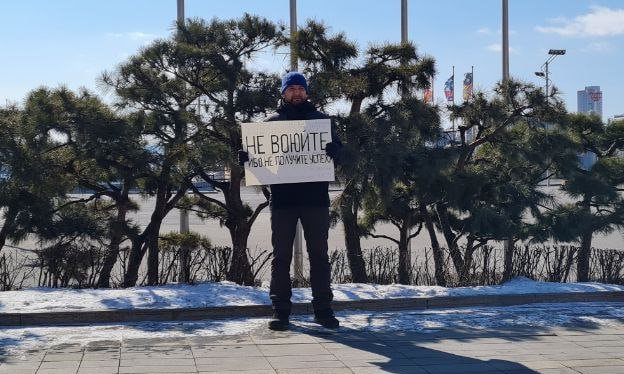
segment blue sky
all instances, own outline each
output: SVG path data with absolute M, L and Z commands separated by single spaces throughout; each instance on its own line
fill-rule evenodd
M 73 89 L 85 87 L 102 94 L 97 81 L 102 71 L 111 70 L 153 39 L 170 35 L 176 15 L 176 0 L 33 0 L 11 1 L 0 1 L 0 35 L 3 51 L 0 67 L 0 102 L 21 102 L 29 91 L 42 85 L 56 87 L 63 84 Z M 590 85 L 598 85 L 602 87 L 604 119 L 624 113 L 624 75 L 619 67 L 624 59 L 624 0 L 509 0 L 510 44 L 510 72 L 513 77 L 543 86 L 543 80 L 533 75 L 547 58 L 548 49 L 567 49 L 567 54 L 556 59 L 551 66 L 551 80 L 561 91 L 570 111 L 576 111 L 576 91 Z M 501 0 L 409 0 L 409 38 L 418 46 L 419 52 L 436 58 L 438 74 L 435 82 L 436 100 L 443 101 L 443 83 L 450 75 L 454 64 L 456 75 L 456 97 L 461 98 L 462 75 L 474 66 L 476 88 L 489 91 L 501 76 Z M 400 0 L 298 0 L 298 19 L 300 24 L 311 18 L 325 22 L 335 32 L 343 31 L 364 50 L 369 44 L 400 41 Z M 186 0 L 186 17 L 234 19 L 246 12 L 288 24 L 288 0 Z M 267 56 L 257 63 L 273 71 L 283 72 L 289 61 L 282 56 Z

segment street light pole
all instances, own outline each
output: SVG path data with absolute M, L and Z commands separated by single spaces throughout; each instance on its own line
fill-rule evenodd
M 290 45 L 290 59 L 291 71 L 298 71 L 298 57 L 296 49 L 297 25 L 297 4 L 296 0 L 290 0 L 290 34 L 291 38 Z
M 408 5 L 407 0 L 401 0 L 401 43 L 404 44 L 408 42 Z
M 304 282 L 303 268 L 303 229 L 300 221 L 298 221 L 296 227 L 295 236 L 293 246 L 293 276 L 295 281 L 299 286 Z M 290 0 L 290 34 L 291 38 L 290 45 L 290 64 L 291 71 L 298 71 L 298 58 L 296 46 L 297 30 L 297 0 Z
M 184 282 L 189 282 L 190 275 L 188 269 L 190 261 L 190 256 L 189 249 L 185 246 L 181 246 L 180 249 L 179 274 L 179 281 Z M 189 233 L 189 211 L 183 207 L 180 211 L 180 226 L 179 231 L 181 234 L 185 234 Z M 177 0 L 177 20 L 178 24 L 183 24 L 185 16 L 184 13 L 184 0 Z M 199 110 L 199 104 L 198 107 Z
M 565 55 L 566 51 L 565 49 L 551 49 L 548 51 L 549 57 L 542 65 L 542 70 L 535 72 L 535 75 L 541 77 L 545 78 L 545 95 L 548 101 L 550 94 L 550 89 L 549 68 L 550 64 L 557 56 Z
M 184 22 L 185 15 L 184 14 L 184 0 L 177 0 L 177 21 L 181 23 L 182 22 Z
M 509 44 L 508 21 L 508 0 L 502 0 L 502 73 L 503 81 L 507 81 L 509 78 Z

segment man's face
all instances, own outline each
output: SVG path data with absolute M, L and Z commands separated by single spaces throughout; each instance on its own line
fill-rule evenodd
M 286 102 L 296 105 L 304 102 L 308 98 L 307 93 L 304 87 L 300 85 L 289 85 L 283 93 L 282 96 Z

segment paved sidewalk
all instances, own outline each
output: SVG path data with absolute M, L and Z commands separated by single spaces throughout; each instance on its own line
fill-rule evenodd
M 405 373 L 413 374 L 426 373 L 477 373 L 481 374 L 496 373 L 556 373 L 611 374 L 624 373 L 624 320 L 607 327 L 587 324 L 552 328 L 514 327 L 509 328 L 433 330 L 427 333 L 417 332 L 368 332 L 343 328 L 333 331 L 296 324 L 293 331 L 276 333 L 261 329 L 244 335 L 209 337 L 130 339 L 119 341 L 98 341 L 85 346 L 73 345 L 54 346 L 44 350 L 29 351 L 17 356 L 0 353 L 0 373 L 23 374 L 79 374 L 152 373 L 288 374 Z

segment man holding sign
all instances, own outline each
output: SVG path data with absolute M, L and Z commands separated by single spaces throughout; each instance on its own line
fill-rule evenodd
M 299 219 L 303 227 L 310 264 L 310 273 L 315 321 L 325 327 L 336 328 L 340 325 L 331 308 L 333 296 L 330 285 L 330 268 L 328 256 L 329 206 L 328 182 L 334 180 L 333 163 L 337 158 L 343 143 L 331 132 L 331 123 L 328 116 L 318 111 L 308 100 L 308 85 L 304 76 L 297 72 L 291 72 L 282 77 L 282 105 L 277 109 L 278 114 L 267 120 L 280 122 L 273 124 L 242 124 L 243 150 L 239 151 L 239 162 L 245 165 L 246 185 L 271 184 L 271 222 L 273 253 L 270 292 L 274 314 L 268 325 L 271 330 L 288 330 L 292 296 L 290 273 L 296 227 Z

